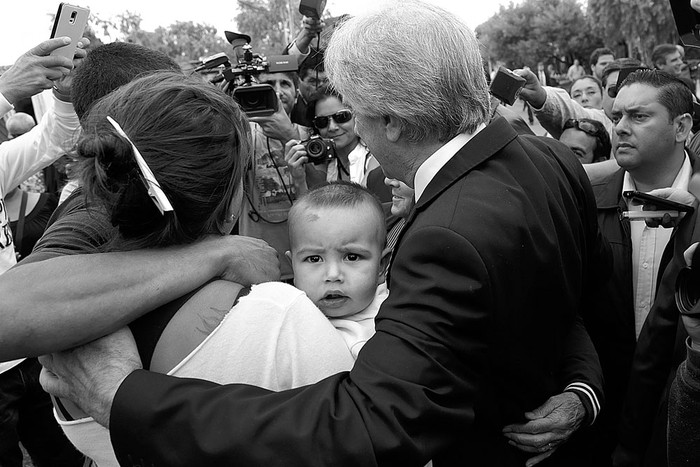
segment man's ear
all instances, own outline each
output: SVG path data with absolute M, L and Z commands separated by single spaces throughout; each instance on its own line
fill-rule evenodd
M 685 142 L 689 136 L 692 129 L 693 123 L 692 117 L 689 113 L 685 113 L 676 117 L 674 120 L 675 138 L 677 142 Z
M 384 116 L 382 119 L 387 139 L 395 144 L 398 141 L 401 135 L 403 126 L 397 117 L 393 116 Z

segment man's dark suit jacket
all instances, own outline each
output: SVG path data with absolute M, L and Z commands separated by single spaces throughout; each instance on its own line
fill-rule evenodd
M 667 438 L 668 392 L 678 366 L 686 358 L 685 341 L 687 335 L 675 302 L 675 284 L 679 271 L 686 265 L 683 253 L 693 243 L 700 241 L 700 218 L 697 203 L 694 212 L 685 216 L 675 229 L 663 254 L 658 275 L 656 297 L 638 339 L 618 431 L 620 444 L 640 457 L 644 467 L 662 467 L 667 465 Z M 700 160 L 688 149 L 694 176 L 700 173 Z
M 200 380 L 180 379 L 140 370 L 128 376 L 117 391 L 111 414 L 111 438 L 121 465 L 228 465 L 333 466 L 424 465 L 431 457 L 437 465 L 522 466 L 528 456 L 509 446 L 501 431 L 506 424 L 524 421 L 523 413 L 539 406 L 574 380 L 588 383 L 602 397 L 601 374 L 597 356 L 577 314 L 608 263 L 596 220 L 596 207 L 588 179 L 571 152 L 555 140 L 520 136 L 501 118 L 482 130 L 439 171 L 419 200 L 397 244 L 389 282 L 390 294 L 376 318 L 376 335 L 365 344 L 351 373 L 336 374 L 314 385 L 278 393 L 244 385 L 221 386 Z M 564 459 L 555 465 L 572 465 Z

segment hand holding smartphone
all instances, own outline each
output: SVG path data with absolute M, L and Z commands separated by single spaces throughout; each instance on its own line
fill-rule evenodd
M 623 195 L 626 199 L 634 201 L 644 206 L 653 206 L 653 209 L 638 211 L 626 211 L 622 212 L 622 216 L 631 220 L 644 220 L 649 227 L 657 227 L 660 225 L 664 227 L 673 227 L 684 214 L 693 212 L 694 208 L 688 205 L 676 202 L 660 197 L 637 191 L 624 191 Z
M 71 60 L 73 59 L 78 43 L 82 37 L 89 17 L 89 9 L 60 2 L 52 29 L 51 38 L 61 37 L 66 36 L 71 38 L 71 43 L 55 50 L 50 55 L 56 55 L 63 56 Z

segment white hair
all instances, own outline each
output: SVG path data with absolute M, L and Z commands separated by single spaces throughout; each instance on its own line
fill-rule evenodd
M 394 116 L 401 122 L 403 135 L 411 142 L 435 137 L 443 142 L 465 131 L 474 132 L 479 124 L 488 122 L 490 114 L 490 102 L 487 84 L 478 42 L 469 27 L 453 14 L 435 6 L 412 0 L 385 4 L 381 8 L 348 20 L 333 34 L 325 55 L 325 66 L 331 84 L 344 96 L 346 101 L 358 114 L 373 117 Z

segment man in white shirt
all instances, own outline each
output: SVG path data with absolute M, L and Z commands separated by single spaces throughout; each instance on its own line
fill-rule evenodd
M 592 447 L 600 457 L 599 463 L 608 461 L 617 440 L 617 427 L 627 386 L 637 339 L 655 298 L 656 286 L 663 252 L 673 232 L 673 226 L 658 219 L 648 223 L 642 218 L 634 219 L 623 217 L 621 213 L 642 210 L 642 205 L 623 196 L 625 191 L 640 191 L 646 193 L 665 188 L 687 189 L 692 172 L 699 169 L 683 148 L 692 126 L 692 94 L 684 84 L 671 75 L 653 70 L 640 70 L 629 75 L 620 88 L 611 110 L 613 129 L 613 152 L 621 169 L 602 182 L 594 185 L 601 230 L 610 242 L 613 254 L 613 274 L 608 286 L 608 293 L 598 306 L 594 307 L 588 323 L 591 336 L 598 350 L 606 382 L 606 412 L 601 416 L 600 437 Z
M 19 100 L 53 87 L 53 106 L 33 129 L 11 140 L 0 144 L 0 275 L 16 263 L 14 242 L 3 198 L 23 181 L 50 164 L 71 149 L 79 127 L 78 121 L 70 97 L 71 70 L 86 56 L 85 46 L 90 42 L 84 39 L 78 44 L 74 62 L 64 57 L 50 55 L 52 51 L 69 43 L 69 38 L 61 37 L 44 41 L 21 56 L 0 78 L 0 117 L 9 112 Z M 52 421 L 51 402 L 41 390 L 38 383 L 39 365 L 35 359 L 0 362 L 0 464 L 9 467 L 22 465 L 22 453 L 18 442 L 23 443 L 37 466 L 50 465 L 69 467 L 82 465 L 82 456 L 72 448 Z
M 65 57 L 51 56 L 51 51 L 65 45 L 68 38 L 55 38 L 43 42 L 20 57 L 13 66 L 0 76 L 0 114 L 4 115 L 12 109 L 14 103 L 21 99 L 53 87 L 53 107 L 32 130 L 12 140 L 0 144 L 0 275 L 16 263 L 13 240 L 10 232 L 9 223 L 2 199 L 5 193 L 9 192 L 30 176 L 47 166 L 71 149 L 77 135 L 79 124 L 70 97 L 70 71 L 75 65 Z M 86 38 L 76 50 L 76 63 L 87 54 L 83 47 L 88 43 Z

